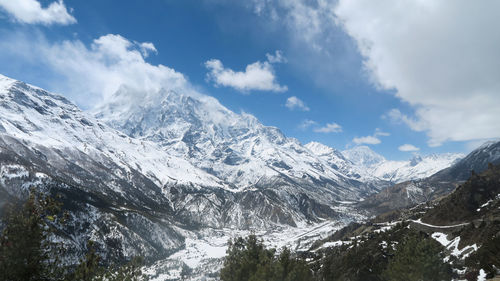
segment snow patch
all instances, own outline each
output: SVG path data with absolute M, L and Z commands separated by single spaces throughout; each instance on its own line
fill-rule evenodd
M 486 272 L 482 269 L 481 269 L 477 278 L 477 281 L 486 281 L 486 276 L 487 276 Z
M 440 232 L 435 232 L 430 236 L 442 245 L 448 250 L 450 251 L 450 255 L 454 256 L 460 259 L 464 259 L 466 258 L 471 254 L 479 249 L 479 247 L 475 244 L 466 246 L 459 250 L 460 236 L 456 237 L 452 240 L 448 240 L 448 235 Z M 449 256 L 448 258 L 444 258 L 449 261 Z

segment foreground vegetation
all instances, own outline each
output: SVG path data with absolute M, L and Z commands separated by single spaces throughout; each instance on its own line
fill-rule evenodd
M 263 281 L 267 280 L 271 281 L 306 281 L 312 279 L 312 272 L 304 260 L 292 257 L 290 250 L 285 247 L 278 256 L 275 249 L 266 249 L 262 242 L 258 240 L 255 235 L 251 235 L 245 239 L 240 238 L 230 241 L 223 267 L 220 274 L 221 281 Z
M 31 192 L 25 203 L 12 203 L 3 207 L 3 229 L 0 235 L 0 281 L 40 281 L 59 280 L 64 281 L 68 280 L 97 281 L 103 280 L 110 281 L 138 281 L 144 279 L 140 269 L 142 261 L 139 257 L 122 266 L 109 265 L 105 267 L 90 240 L 87 246 L 88 252 L 78 264 L 66 265 L 64 259 L 66 250 L 62 243 L 57 241 L 56 234 L 59 228 L 65 221 L 65 216 L 61 211 L 61 204 L 52 198 Z
M 383 235 L 374 240 L 357 241 L 358 245 L 337 247 L 326 253 L 318 260 L 307 263 L 305 259 L 293 256 L 289 250 L 284 248 L 278 256 L 274 249 L 268 249 L 254 236 L 250 236 L 245 239 L 239 238 L 231 242 L 220 277 L 224 281 L 295 281 L 318 280 L 401 280 L 413 281 L 424 280 L 451 280 L 451 269 L 449 265 L 443 262 L 442 246 L 434 240 L 415 234 L 409 234 L 402 238 L 401 243 L 396 243 L 394 248 L 385 246 L 381 241 L 390 237 Z

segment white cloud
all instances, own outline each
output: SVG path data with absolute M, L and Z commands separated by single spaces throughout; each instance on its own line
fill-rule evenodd
M 392 109 L 386 113 L 382 116 L 383 119 L 387 119 L 395 123 L 400 124 L 404 124 L 411 128 L 412 130 L 417 131 L 423 131 L 429 126 L 425 124 L 423 120 L 417 120 L 408 116 L 404 114 L 398 109 Z
M 288 98 L 285 104 L 286 107 L 291 110 L 295 110 L 295 109 L 303 111 L 309 111 L 310 109 L 304 102 L 295 96 L 292 96 Z
M 375 131 L 374 135 L 375 137 L 380 136 L 390 136 L 390 133 L 384 132 L 379 128 L 376 128 Z
M 149 42 L 146 42 L 140 43 L 134 42 L 139 45 L 142 53 L 144 57 L 148 57 L 150 53 L 153 53 L 157 54 L 158 52 L 156 48 L 153 43 Z
M 335 123 L 329 123 L 322 127 L 321 127 L 313 129 L 314 132 L 321 133 L 335 133 L 342 132 L 342 128 L 339 124 Z
M 308 129 L 308 128 L 317 124 L 317 122 L 312 120 L 306 119 L 302 121 L 298 126 L 299 129 L 304 130 Z
M 390 134 L 386 132 L 383 132 L 381 129 L 377 128 L 376 127 L 374 134 L 370 136 L 358 137 L 353 138 L 353 142 L 358 145 L 363 144 L 370 144 L 372 145 L 379 144 L 381 143 L 380 136 L 390 136 Z
M 400 121 L 414 130 L 426 132 L 429 138 L 429 145 L 436 146 L 448 141 L 466 141 L 500 137 L 500 67 L 498 67 L 498 51 L 500 47 L 500 40 L 498 11 L 500 7 L 500 1 L 487 1 L 473 2 L 464 0 L 450 1 L 428 1 L 394 0 L 375 1 L 365 0 L 340 0 L 334 12 L 339 23 L 356 42 L 360 52 L 364 57 L 364 65 L 374 83 L 382 89 L 395 89 L 397 97 L 413 106 L 415 111 L 413 118 L 396 110 L 387 113 L 391 119 Z
M 401 151 L 406 152 L 410 152 L 419 151 L 419 148 L 414 146 L 414 145 L 409 144 L 405 144 L 400 146 L 397 148 Z
M 44 9 L 37 0 L 0 0 L 0 7 L 12 16 L 16 21 L 29 24 L 41 24 L 48 25 L 57 24 L 66 25 L 76 23 L 76 20 L 68 11 L 62 0 L 57 1 L 50 4 Z
M 274 69 L 271 63 L 267 61 L 263 62 L 258 61 L 246 66 L 245 71 L 235 71 L 229 68 L 224 67 L 221 61 L 217 59 L 212 59 L 204 63 L 206 67 L 210 71 L 207 74 L 207 79 L 213 81 L 216 86 L 222 86 L 231 87 L 244 92 L 253 91 L 251 90 L 267 91 L 282 92 L 287 91 L 287 86 L 282 86 L 278 84 L 274 71 Z
M 283 54 L 281 50 L 276 50 L 274 55 L 270 54 L 267 53 L 266 56 L 268 62 L 271 63 L 286 63 L 287 61 Z
M 380 142 L 382 141 L 378 138 L 374 136 L 366 136 L 364 137 L 355 137 L 353 140 L 354 143 L 358 145 L 363 144 L 371 144 L 373 145 L 382 143 Z
M 334 26 L 334 16 L 333 12 L 335 5 L 335 1 L 315 0 L 252 0 L 254 12 L 278 22 L 284 22 L 293 36 L 298 39 L 307 43 L 311 47 L 317 51 L 321 51 L 325 50 L 325 44 L 328 40 L 329 29 Z
M 22 62 L 26 66 L 44 69 L 51 74 L 45 85 L 52 90 L 64 93 L 70 98 L 84 108 L 93 108 L 101 102 L 107 102 L 120 87 L 125 86 L 137 92 L 137 96 L 131 98 L 143 99 L 145 93 L 157 93 L 161 88 L 181 91 L 188 94 L 195 92 L 182 74 L 164 65 L 153 65 L 147 62 L 143 53 L 144 44 L 131 41 L 119 35 L 107 34 L 96 39 L 88 46 L 78 40 L 69 40 L 53 43 L 49 42 L 40 34 L 16 34 L 6 35 L 6 40 L 0 41 L 0 53 L 7 58 L 13 58 L 16 63 Z M 149 51 L 154 49 L 154 44 L 148 44 Z

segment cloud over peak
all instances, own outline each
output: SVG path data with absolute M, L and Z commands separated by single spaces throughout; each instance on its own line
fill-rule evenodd
M 413 152 L 421 150 L 417 147 L 411 144 L 404 144 L 400 146 L 399 145 L 398 150 L 405 152 Z
M 354 143 L 358 145 L 363 144 L 371 144 L 373 145 L 382 143 L 380 142 L 382 141 L 378 138 L 374 136 L 366 136 L 364 137 L 355 137 L 353 140 Z
M 150 63 L 145 59 L 147 54 L 156 50 L 152 43 L 139 43 L 115 34 L 108 34 L 94 39 L 89 46 L 78 40 L 67 40 L 56 42 L 48 42 L 44 36 L 36 36 L 31 34 L 27 36 L 15 33 L 10 35 L 2 43 L 0 40 L 0 50 L 14 60 L 22 61 L 26 67 L 43 67 L 51 78 L 46 81 L 51 90 L 66 93 L 74 101 L 84 108 L 92 108 L 103 102 L 107 102 L 123 86 L 136 92 L 136 99 L 144 98 L 145 93 L 155 93 L 162 89 L 181 91 L 186 94 L 195 93 L 184 75 L 169 67 L 160 64 L 156 65 Z
M 22 23 L 31 24 L 39 24 L 48 25 L 57 24 L 64 25 L 73 24 L 77 22 L 76 20 L 68 11 L 62 0 L 57 1 L 50 4 L 44 9 L 37 0 L 0 0 L 0 8 L 10 14 L 13 18 L 15 20 Z

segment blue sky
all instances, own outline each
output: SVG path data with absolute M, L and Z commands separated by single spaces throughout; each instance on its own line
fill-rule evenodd
M 64 94 L 84 108 L 91 108 L 95 101 L 88 92 L 74 90 L 75 78 L 67 79 L 73 74 L 63 60 L 57 63 L 47 62 L 47 50 L 57 57 L 54 46 L 64 47 L 64 42 L 71 42 L 71 50 L 91 52 L 96 39 L 112 34 L 120 36 L 139 52 L 142 42 L 152 43 L 155 49 L 143 52 L 144 63 L 154 66 L 163 65 L 183 75 L 197 91 L 214 96 L 232 111 L 253 113 L 263 124 L 278 127 L 288 136 L 298 138 L 301 142 L 318 141 L 341 150 L 363 142 L 389 159 L 407 159 L 415 152 L 410 145 L 420 149 L 415 153 L 467 152 L 484 140 L 499 137 L 498 91 L 498 70 L 491 71 L 484 62 L 498 59 L 498 55 L 487 47 L 465 47 L 455 55 L 440 59 L 462 43 L 457 31 L 479 44 L 498 46 L 498 35 L 491 36 L 486 22 L 463 23 L 459 16 L 470 8 L 460 1 L 447 3 L 455 7 L 425 6 L 415 10 L 428 14 L 427 20 L 414 21 L 410 9 L 398 10 L 387 0 L 372 8 L 367 2 L 281 0 L 271 1 L 188 0 L 178 1 L 110 1 L 94 0 L 38 1 L 42 5 L 27 11 L 6 0 L 0 0 L 0 73 Z M 480 112 L 481 118 L 471 121 L 467 104 L 490 109 Z M 478 13 L 488 21 L 490 6 L 479 7 Z M 464 61 L 464 57 L 481 63 L 455 66 L 454 61 Z M 79 84 L 92 83 L 85 75 L 77 71 Z M 479 85 L 469 71 L 487 76 Z M 438 44 L 442 35 L 450 36 L 451 45 Z M 209 60 L 218 60 L 220 68 L 206 66 Z M 58 4 L 61 9 L 50 12 L 49 4 Z M 444 27 L 442 31 L 430 32 L 432 25 Z M 255 72 L 244 71 L 254 63 Z M 31 5 L 37 0 L 19 0 Z M 382 25 L 370 26 L 377 18 Z M 456 80 L 463 81 L 457 92 Z M 464 103 L 454 102 L 464 96 Z M 478 51 L 486 52 L 483 57 L 478 55 Z M 282 57 L 277 59 L 277 50 Z M 466 24 L 470 30 L 463 30 Z

